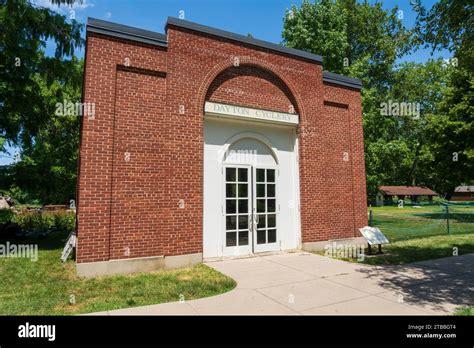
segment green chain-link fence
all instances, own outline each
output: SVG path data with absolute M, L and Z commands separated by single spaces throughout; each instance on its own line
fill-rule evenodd
M 406 206 L 401 208 L 389 206 L 369 208 L 369 225 L 380 228 L 390 241 L 394 242 L 396 241 L 440 235 L 449 235 L 474 233 L 474 202 L 457 203 L 449 202 L 444 202 L 434 205 Z

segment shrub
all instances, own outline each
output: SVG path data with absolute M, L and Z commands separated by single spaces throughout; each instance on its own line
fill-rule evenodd
M 54 224 L 55 228 L 61 231 L 66 231 L 69 233 L 75 230 L 75 223 L 76 225 L 75 214 L 72 212 L 58 212 L 54 213 Z
M 61 231 L 72 232 L 75 228 L 75 214 L 72 212 L 23 212 L 16 214 L 11 221 L 17 223 L 22 229 L 31 231 L 36 233 L 43 232 L 53 229 L 56 229 Z
M 0 224 L 2 224 L 9 223 L 12 219 L 14 214 L 12 210 L 8 209 L 0 209 Z

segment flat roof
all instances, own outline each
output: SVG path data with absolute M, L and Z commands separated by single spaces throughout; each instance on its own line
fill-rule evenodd
M 165 30 L 167 30 L 168 25 L 172 25 L 183 28 L 216 36 L 279 52 L 293 56 L 304 58 L 319 63 L 323 62 L 322 56 L 304 51 L 257 39 L 214 28 L 185 20 L 172 17 L 168 17 Z M 91 32 L 133 41 L 163 47 L 167 47 L 167 36 L 164 34 L 98 19 L 89 17 L 86 28 L 87 32 Z M 361 90 L 362 84 L 360 80 L 331 72 L 323 71 L 323 82 L 335 84 Z

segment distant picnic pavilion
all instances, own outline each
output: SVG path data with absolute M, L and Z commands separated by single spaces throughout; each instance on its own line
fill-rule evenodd
M 433 197 L 439 195 L 431 189 L 423 186 L 380 186 L 378 192 L 376 196 L 376 206 L 382 206 L 387 203 L 389 204 L 393 203 L 393 196 L 398 196 L 397 200 L 402 200 L 409 196 L 412 202 L 417 202 L 419 198 L 423 196 L 427 197 L 430 203 L 433 201 Z

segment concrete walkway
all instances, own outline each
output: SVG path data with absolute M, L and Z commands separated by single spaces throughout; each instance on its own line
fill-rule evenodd
M 398 315 L 451 314 L 457 307 L 474 305 L 474 254 L 427 261 L 401 266 L 371 266 L 349 263 L 303 252 L 291 253 L 231 260 L 210 262 L 207 265 L 235 279 L 238 284 L 236 289 L 222 295 L 190 301 L 169 303 L 95 313 L 105 315 L 148 315 L 171 314 L 184 315 L 207 314 L 258 314 L 321 315 L 354 314 L 367 315 Z

